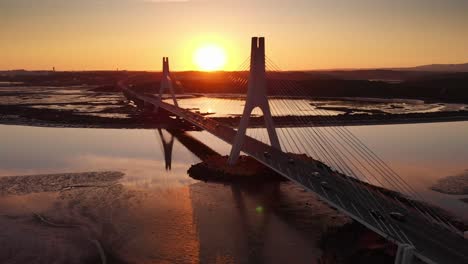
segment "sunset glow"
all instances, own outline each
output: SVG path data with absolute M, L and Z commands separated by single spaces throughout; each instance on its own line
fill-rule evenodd
M 68 264 L 73 263 L 299 263 L 399 263 L 468 263 L 468 57 L 468 0 L 69 0 L 0 0 L 0 246 L 0 263 Z
M 194 55 L 194 61 L 198 68 L 203 71 L 209 71 L 222 70 L 226 63 L 226 56 L 225 52 L 221 47 L 214 45 L 208 45 L 198 48 Z
M 263 36 L 268 39 L 267 55 L 285 70 L 301 70 L 351 68 L 399 67 L 441 63 L 463 63 L 468 61 L 468 18 L 468 1 L 405 0 L 383 1 L 355 0 L 350 1 L 304 0 L 278 1 L 253 0 L 249 1 L 203 0 L 176 1 L 172 0 L 138 0 L 66 1 L 2 0 L 0 4 L 0 29 L 2 33 L 0 69 L 21 69 L 34 70 L 55 68 L 59 70 L 160 70 L 160 57 L 167 56 L 171 58 L 171 69 L 176 71 L 197 70 L 236 70 L 250 54 L 249 38 L 253 36 Z M 211 43 L 223 48 L 226 61 L 223 66 L 222 57 L 208 59 L 213 61 L 196 62 L 194 58 L 197 49 Z

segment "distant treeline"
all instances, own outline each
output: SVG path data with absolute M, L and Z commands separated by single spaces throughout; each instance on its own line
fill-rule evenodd
M 298 72 L 276 72 L 268 73 L 268 95 L 279 95 L 283 94 L 319 97 L 368 97 L 391 98 L 412 98 L 458 102 L 468 102 L 468 73 L 450 73 L 386 70 L 355 70 L 351 71 L 320 71 Z M 157 72 L 98 71 L 90 71 L 86 72 L 50 72 L 46 74 L 37 75 L 24 73 L 19 75 L 0 75 L 0 82 L 22 82 L 27 85 L 69 86 L 76 85 L 96 85 L 96 91 L 109 92 L 119 92 L 116 84 L 119 80 L 126 79 L 128 83 L 134 84 L 134 89 L 149 92 L 157 91 L 161 74 Z M 177 72 L 172 74 L 172 78 L 177 84 L 176 93 L 245 93 L 247 88 L 245 83 L 240 80 L 249 78 L 247 72 Z M 291 87 L 301 87 L 295 90 Z

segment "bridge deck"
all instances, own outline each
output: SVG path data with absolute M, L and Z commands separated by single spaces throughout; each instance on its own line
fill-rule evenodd
M 397 244 L 409 244 L 415 246 L 415 256 L 428 263 L 468 263 L 468 243 L 460 236 L 446 230 L 439 224 L 431 223 L 422 216 L 422 212 L 415 214 L 408 214 L 405 222 L 397 221 L 387 215 L 391 212 L 413 211 L 416 209 L 409 207 L 403 208 L 401 203 L 391 196 L 382 194 L 374 188 L 371 188 L 360 182 L 351 180 L 341 176 L 311 160 L 304 160 L 274 148 L 253 138 L 246 136 L 243 146 L 242 151 L 287 178 L 319 196 L 325 202 L 389 240 Z M 229 144 L 233 143 L 237 132 L 232 128 L 219 123 L 213 120 L 192 112 L 161 101 L 156 98 L 131 92 L 135 96 L 146 102 L 162 108 L 209 132 Z M 369 204 L 377 207 L 379 212 L 383 217 L 377 217 L 367 209 Z

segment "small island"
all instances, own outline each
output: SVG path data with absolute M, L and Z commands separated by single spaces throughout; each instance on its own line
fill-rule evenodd
M 283 181 L 286 180 L 282 176 L 258 162 L 250 156 L 240 156 L 238 162 L 234 165 L 228 165 L 228 156 L 213 155 L 206 158 L 203 162 L 193 165 L 189 168 L 188 173 L 191 177 L 198 180 L 218 182 L 235 182 L 239 183 L 254 182 L 263 182 L 267 180 Z
M 435 184 L 430 188 L 433 190 L 442 193 L 446 194 L 457 195 L 468 195 L 468 170 L 466 170 L 458 175 L 450 176 L 441 179 Z M 468 202 L 468 198 L 463 198 L 460 200 L 467 202 Z

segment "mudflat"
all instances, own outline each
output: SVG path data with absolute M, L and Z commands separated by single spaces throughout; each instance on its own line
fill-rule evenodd
M 459 174 L 460 175 L 449 176 L 439 180 L 438 182 L 431 187 L 432 190 L 443 193 L 447 194 L 458 195 L 467 195 L 468 193 L 468 170 L 465 170 L 465 171 Z M 462 199 L 462 201 L 466 201 L 468 199 Z

